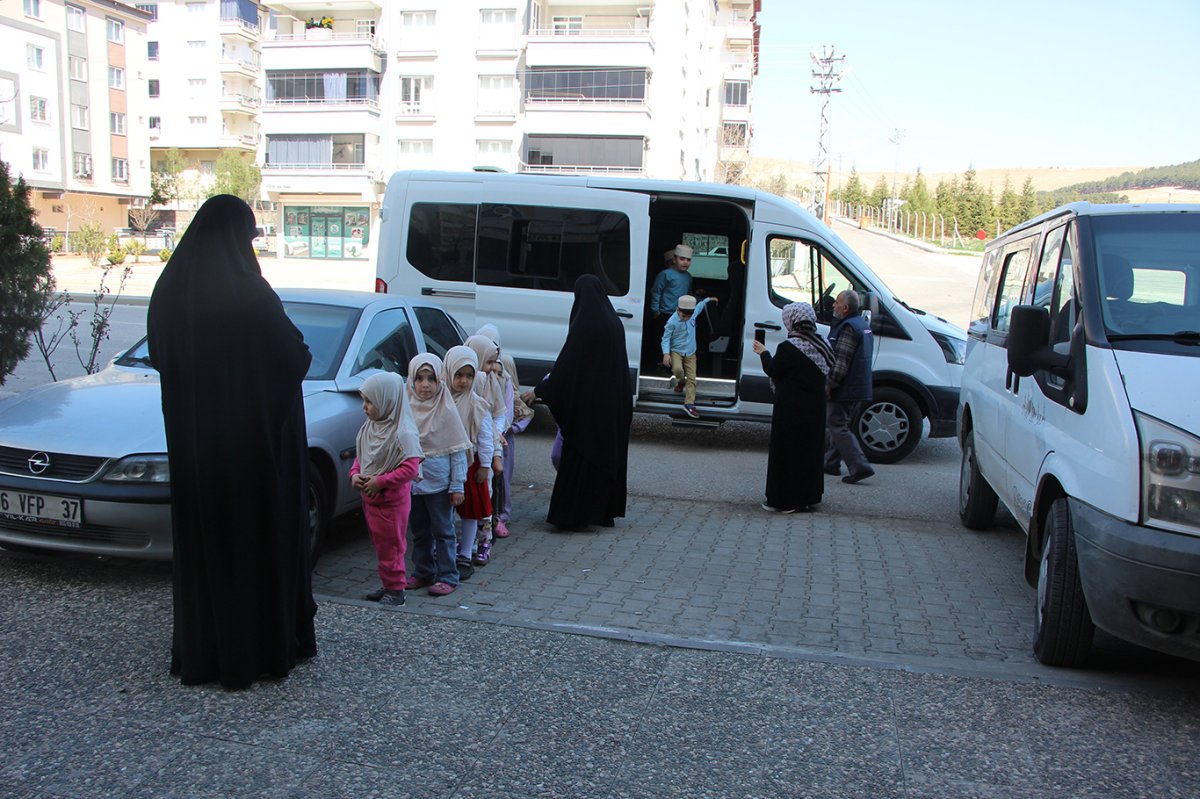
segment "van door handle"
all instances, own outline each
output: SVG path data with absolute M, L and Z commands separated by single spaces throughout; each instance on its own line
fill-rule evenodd
M 777 324 L 765 322 L 755 322 L 753 328 L 776 331 L 779 331 L 783 328 Z
M 617 316 L 622 318 L 629 319 L 633 319 L 633 314 L 625 310 L 616 310 Z
M 428 287 L 422 287 L 420 292 L 422 296 L 455 298 L 462 299 L 474 299 L 476 295 L 475 291 L 465 290 L 443 289 Z

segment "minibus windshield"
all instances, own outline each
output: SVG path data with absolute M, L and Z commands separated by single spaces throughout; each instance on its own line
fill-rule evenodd
M 1200 215 L 1184 213 L 1097 215 L 1091 219 L 1103 321 L 1110 340 L 1178 340 L 1189 345 L 1200 327 Z

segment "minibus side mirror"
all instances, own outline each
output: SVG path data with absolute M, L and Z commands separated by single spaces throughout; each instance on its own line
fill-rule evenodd
M 862 307 L 860 314 L 870 328 L 873 317 L 878 312 L 879 300 L 877 293 L 869 291 L 862 291 L 861 296 Z
M 1050 321 L 1048 309 L 1039 306 L 1019 305 L 1013 308 L 1011 313 L 1007 341 L 1008 366 L 1013 373 L 1021 377 L 1029 377 L 1042 368 L 1064 379 L 1069 376 L 1070 354 L 1056 353 L 1049 344 Z

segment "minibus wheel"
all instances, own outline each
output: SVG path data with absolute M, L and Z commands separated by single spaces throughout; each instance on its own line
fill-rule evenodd
M 1088 610 L 1079 574 L 1076 548 L 1068 501 L 1064 496 L 1052 502 L 1045 523 L 1045 533 L 1039 567 L 1035 626 L 1034 653 L 1039 662 L 1052 666 L 1071 667 L 1083 665 L 1090 651 L 1095 629 Z
M 917 402 L 906 392 L 898 388 L 876 386 L 873 390 L 873 399 L 864 403 L 862 409 L 852 423 L 851 429 L 859 440 L 862 449 L 867 459 L 873 463 L 888 464 L 899 462 L 912 453 L 920 442 L 923 428 L 923 416 Z
M 962 455 L 960 469 L 958 510 L 963 525 L 969 529 L 986 529 L 992 525 L 997 507 L 998 498 L 995 492 L 979 470 L 976 455 L 973 430 L 968 430 L 961 444 Z

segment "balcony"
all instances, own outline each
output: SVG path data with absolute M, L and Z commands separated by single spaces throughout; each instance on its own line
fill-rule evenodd
M 368 200 L 376 200 L 376 184 L 384 182 L 383 170 L 361 163 L 287 163 L 283 164 L 266 164 L 261 167 L 262 187 L 268 194 L 289 193 L 357 194 Z
M 386 49 L 382 38 L 372 33 L 344 32 L 321 28 L 315 28 L 305 31 L 290 33 L 274 32 L 260 44 L 272 70 L 363 69 L 381 73 Z
M 250 43 L 258 42 L 261 37 L 261 31 L 258 25 L 236 17 L 229 18 L 221 17 L 218 26 L 219 35 L 224 38 L 234 39 L 241 42 Z
M 218 146 L 227 149 L 232 149 L 247 150 L 252 152 L 257 151 L 258 137 L 252 134 L 231 134 L 227 133 L 221 135 L 218 140 Z
M 725 41 L 730 44 L 735 43 L 739 46 L 749 46 L 754 38 L 754 30 L 755 24 L 753 14 L 750 10 L 741 11 L 733 10 L 720 12 L 717 17 L 716 24 L 724 30 Z
M 333 131 L 378 135 L 380 131 L 380 105 L 376 98 L 346 98 L 342 99 L 318 99 L 309 101 L 294 99 L 268 101 L 264 103 L 260 119 L 264 134 L 272 135 L 293 133 L 302 134 L 323 134 Z
M 262 71 L 260 59 L 256 57 L 250 58 L 226 54 L 222 54 L 218 64 L 219 71 L 222 75 L 231 76 L 237 76 L 253 80 L 257 79 Z
M 219 108 L 223 113 L 238 114 L 252 117 L 256 115 L 260 106 L 259 97 L 238 93 L 222 93 L 218 103 Z
M 526 47 L 526 66 L 554 66 L 566 64 L 585 64 L 596 67 L 650 65 L 655 51 L 655 45 L 647 27 L 639 27 L 637 21 L 631 17 L 625 26 L 618 25 L 609 18 L 603 18 L 606 27 L 591 27 L 586 17 L 581 28 L 557 26 L 530 30 Z

